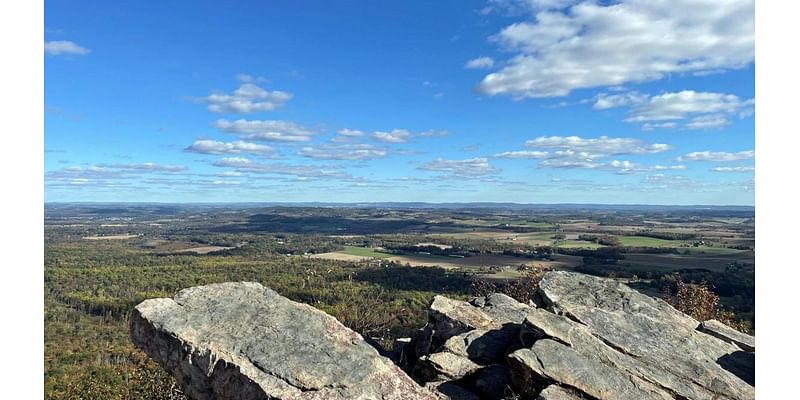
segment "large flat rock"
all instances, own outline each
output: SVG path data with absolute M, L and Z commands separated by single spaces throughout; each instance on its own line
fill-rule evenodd
M 172 299 L 153 299 L 142 302 L 134 309 L 130 324 L 132 341 L 174 376 L 190 398 L 197 400 L 226 399 L 380 399 L 384 400 L 421 399 L 436 399 L 434 394 L 418 385 L 389 360 L 381 356 L 356 333 L 345 327 L 334 318 L 312 307 L 291 301 L 256 283 L 223 283 L 182 290 Z

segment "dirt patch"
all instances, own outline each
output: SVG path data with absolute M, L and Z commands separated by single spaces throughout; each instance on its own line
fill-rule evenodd
M 449 249 L 453 247 L 450 245 L 439 244 L 431 242 L 426 242 L 422 243 L 419 243 L 414 246 L 421 247 L 430 246 L 437 247 L 441 249 Z

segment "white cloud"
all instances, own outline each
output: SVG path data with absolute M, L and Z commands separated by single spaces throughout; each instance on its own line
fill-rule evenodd
M 431 129 L 432 130 L 428 130 L 417 133 L 417 136 L 422 137 L 445 137 L 449 135 L 449 132 L 444 130 L 440 131 L 435 130 Z
M 609 95 L 603 93 L 598 96 L 593 107 L 595 109 L 600 109 L 600 110 L 636 104 L 640 104 L 647 100 L 648 96 L 635 91 L 625 93 Z
M 509 94 L 518 98 L 564 96 L 576 89 L 619 85 L 656 80 L 673 73 L 692 73 L 741 68 L 754 61 L 754 0 L 733 0 L 722 2 L 711 0 L 624 0 L 607 4 L 587 1 L 562 9 L 571 2 L 549 2 L 549 7 L 542 6 L 543 2 L 528 2 L 528 8 L 536 14 L 533 20 L 516 23 L 506 27 L 491 39 L 507 50 L 518 52 L 503 69 L 486 76 L 477 88 L 488 95 Z
M 359 130 L 348 129 L 344 128 L 346 129 L 341 129 L 337 132 L 339 135 L 351 137 L 359 137 L 364 135 L 364 132 L 363 132 Z
M 740 173 L 751 172 L 755 171 L 755 167 L 751 166 L 740 166 L 738 167 L 717 167 L 712 169 L 712 171 L 717 172 L 725 172 Z
M 259 76 L 254 76 L 247 74 L 241 73 L 236 75 L 236 79 L 241 82 L 246 83 L 250 83 L 255 82 L 259 83 L 268 81 L 264 78 Z
M 387 155 L 387 150 L 382 148 L 376 148 L 370 145 L 361 144 L 359 145 L 331 146 L 309 147 L 304 147 L 298 154 L 302 156 L 315 159 L 330 160 L 348 160 L 350 161 L 365 160 L 384 157 Z
M 510 15 L 516 15 L 550 9 L 560 9 L 569 6 L 578 2 L 580 0 L 488 0 L 489 5 L 481 11 L 485 14 L 495 11 L 503 11 Z
M 232 133 L 240 135 L 241 139 L 261 141 L 284 141 L 289 142 L 310 141 L 312 136 L 319 133 L 315 131 L 301 126 L 290 121 L 270 120 L 249 120 L 241 119 L 234 121 L 229 121 L 224 119 L 220 119 L 215 122 L 214 126 L 224 132 L 228 133 Z
M 243 153 L 266 154 L 270 154 L 274 152 L 273 148 L 269 146 L 241 141 L 229 142 L 223 142 L 212 140 L 198 140 L 184 150 L 184 151 L 205 154 L 236 154 Z
M 244 175 L 243 173 L 234 171 L 225 171 L 227 172 L 223 172 L 215 174 L 215 176 L 222 177 L 239 177 Z
M 602 163 L 594 162 L 590 160 L 577 160 L 563 159 L 565 160 L 557 159 L 548 159 L 550 160 L 545 160 L 538 163 L 538 167 L 558 168 L 571 169 L 575 169 L 579 168 L 584 169 L 594 169 L 601 168 L 604 164 Z
M 225 157 L 213 163 L 214 166 L 223 167 L 232 167 L 237 168 L 248 167 L 254 164 L 251 160 L 241 157 Z
M 320 168 L 308 165 L 295 165 L 280 163 L 258 163 L 246 158 L 236 157 L 227 157 L 213 163 L 214 166 L 221 167 L 237 168 L 236 172 L 242 173 L 246 172 L 258 174 L 279 175 L 302 177 L 309 179 L 316 178 L 351 180 L 358 180 L 336 167 L 324 167 Z
M 699 116 L 694 118 L 684 125 L 688 129 L 698 130 L 709 129 L 718 129 L 723 127 L 729 124 L 729 120 L 726 116 L 718 114 L 709 115 Z
M 581 152 L 594 157 L 609 155 L 640 154 L 645 154 L 662 152 L 671 149 L 670 145 L 657 143 L 648 145 L 641 142 L 640 140 L 632 138 L 612 138 L 605 136 L 591 139 L 574 136 L 552 136 L 550 137 L 540 137 L 533 140 L 526 141 L 525 145 L 528 147 L 534 147 L 552 149 L 566 149 L 575 152 Z
M 651 131 L 657 129 L 670 129 L 675 128 L 679 125 L 678 124 L 674 122 L 658 123 L 649 123 L 649 122 L 642 125 L 641 129 L 645 131 Z
M 283 105 L 290 100 L 292 96 L 290 93 L 279 91 L 268 91 L 251 82 L 244 82 L 232 94 L 228 94 L 220 92 L 212 94 L 202 99 L 208 104 L 208 110 L 212 112 L 221 113 L 248 113 L 272 110 Z M 247 76 L 248 79 L 254 79 L 251 77 Z
M 743 151 L 734 153 L 728 152 L 716 152 L 706 151 L 689 153 L 678 158 L 678 161 L 700 161 L 723 162 L 750 159 L 754 158 L 755 154 L 753 150 Z
M 471 60 L 466 63 L 465 68 L 472 69 L 486 69 L 494 67 L 494 61 L 491 57 L 483 56 Z
M 406 130 L 402 129 L 395 129 L 390 132 L 384 132 L 378 131 L 373 133 L 371 137 L 376 140 L 388 143 L 406 143 L 409 139 L 411 137 L 411 133 Z
M 611 138 L 604 136 L 589 139 L 576 136 L 552 136 L 550 137 L 541 137 L 525 142 L 526 146 L 543 149 L 548 151 L 536 150 L 513 151 L 495 154 L 497 158 L 522 159 L 541 159 L 536 165 L 541 168 L 580 169 L 606 170 L 621 174 L 627 174 L 651 171 L 682 170 L 687 167 L 681 165 L 642 165 L 626 160 L 620 160 L 602 161 L 603 158 L 620 155 L 640 155 L 657 153 L 669 150 L 671 146 L 659 143 L 651 144 L 646 144 L 635 138 Z
M 351 129 L 341 129 L 337 131 L 337 136 L 331 139 L 331 143 L 345 143 L 357 141 L 359 137 L 367 136 L 373 140 L 385 143 L 394 144 L 400 144 L 407 143 L 413 138 L 424 138 L 445 137 L 449 135 L 449 131 L 431 129 L 414 133 L 406 129 L 394 129 L 391 131 L 374 131 L 370 133 L 359 130 Z
M 660 165 L 656 165 L 652 167 L 652 170 L 656 171 L 673 170 L 686 170 L 686 166 L 682 165 L 672 165 L 666 166 Z
M 44 50 L 46 54 L 53 55 L 87 55 L 90 51 L 89 49 L 82 47 L 75 43 L 71 41 L 48 41 L 44 43 Z
M 126 170 L 136 170 L 156 172 L 181 172 L 187 169 L 185 166 L 179 165 L 157 164 L 150 162 L 144 163 L 122 164 L 107 165 L 109 166 L 103 166 L 104 167 L 116 168 Z
M 690 90 L 680 91 L 651 96 L 634 91 L 628 93 L 609 95 L 601 94 L 597 97 L 593 109 L 605 109 L 623 106 L 632 106 L 631 110 L 625 121 L 637 123 L 645 122 L 641 129 L 646 130 L 678 127 L 677 121 L 692 119 L 683 126 L 687 129 L 714 129 L 723 127 L 729 123 L 728 118 L 738 114 L 741 119 L 753 114 L 755 99 L 741 100 L 737 95 L 708 92 L 697 92 Z
M 449 160 L 439 158 L 424 164 L 418 167 L 418 169 L 432 171 L 445 172 L 453 176 L 472 177 L 482 176 L 496 173 L 498 170 L 490 165 L 487 158 L 476 158 L 461 160 Z
M 497 158 L 518 159 L 539 159 L 547 157 L 549 153 L 546 151 L 513 151 L 498 153 L 493 156 Z
M 125 172 L 118 169 L 112 169 L 107 167 L 95 166 L 81 167 L 75 166 L 49 171 L 45 174 L 46 178 L 53 180 L 77 180 L 100 179 L 123 178 L 127 178 L 128 177 Z
M 657 165 L 652 166 L 644 165 L 625 160 L 614 160 L 607 162 L 598 162 L 591 160 L 582 160 L 577 158 L 571 159 L 568 158 L 564 159 L 555 158 L 542 161 L 538 163 L 539 167 L 567 169 L 584 169 L 607 170 L 612 171 L 618 174 L 629 174 L 655 171 L 684 170 L 687 168 L 682 165 L 673 165 L 669 166 Z
M 753 100 L 743 101 L 736 96 L 731 94 L 704 92 L 696 92 L 689 89 L 684 91 L 653 96 L 645 101 L 641 101 L 631 112 L 631 115 L 625 120 L 629 122 L 664 121 L 684 119 L 693 114 L 710 114 L 714 113 L 735 114 L 747 106 L 752 104 Z

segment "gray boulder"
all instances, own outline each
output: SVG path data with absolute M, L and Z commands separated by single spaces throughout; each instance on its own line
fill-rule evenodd
M 490 328 L 496 325 L 491 317 L 476 307 L 467 302 L 454 300 L 438 295 L 434 297 L 429 309 L 429 323 L 430 327 L 433 331 L 433 338 L 443 341 L 448 339 L 453 336 L 470 331 L 474 329 L 486 328 Z
M 622 371 L 634 378 L 649 382 L 667 392 L 687 398 L 754 399 L 754 388 L 748 378 L 747 358 L 740 356 L 741 351 L 739 347 L 697 330 L 699 322 L 678 311 L 662 300 L 649 297 L 613 280 L 574 273 L 553 271 L 546 274 L 540 284 L 540 293 L 551 309 L 563 315 L 531 313 L 526 320 L 521 336 L 528 343 L 539 338 L 548 337 L 565 344 L 582 357 Z
M 518 324 L 522 322 L 526 316 L 535 306 L 523 304 L 504 294 L 500 293 L 493 293 L 483 297 L 474 298 L 470 303 L 479 308 L 493 320 L 497 324 Z
M 229 399 L 364 399 L 419 399 L 434 400 L 437 396 L 417 384 L 389 360 L 381 356 L 356 333 L 342 325 L 334 318 L 310 306 L 291 301 L 256 283 L 222 283 L 182 290 L 172 299 L 149 299 L 135 307 L 130 320 L 131 337 L 134 343 L 173 375 L 189 397 L 196 400 Z
M 538 394 L 535 400 L 581 400 L 584 398 L 578 394 L 574 392 L 557 385 L 549 385 Z
M 632 376 L 596 360 L 583 356 L 564 344 L 548 339 L 544 339 L 536 342 L 531 349 L 520 349 L 510 355 L 509 361 L 513 375 L 517 383 L 526 382 L 528 387 L 535 386 L 544 386 L 549 382 L 555 382 L 575 388 L 592 397 L 598 399 L 618 400 L 673 399 L 668 393 L 643 380 Z
M 422 356 L 419 360 L 416 367 L 420 375 L 426 381 L 457 380 L 479 369 L 481 366 L 473 362 L 468 358 L 448 352 L 440 352 Z

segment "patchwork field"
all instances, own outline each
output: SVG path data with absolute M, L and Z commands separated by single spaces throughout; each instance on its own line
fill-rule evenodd
M 415 255 L 392 256 L 389 260 L 402 263 L 407 263 L 413 266 L 419 266 L 432 267 L 436 266 L 447 269 L 459 269 L 464 268 L 475 269 L 495 267 L 510 266 L 513 268 L 521 265 L 536 266 L 544 268 L 563 269 L 570 269 L 581 263 L 581 258 L 572 256 L 557 255 L 553 261 L 530 260 L 530 259 L 501 255 L 482 254 L 470 257 L 459 258 L 442 256 L 428 255 Z

